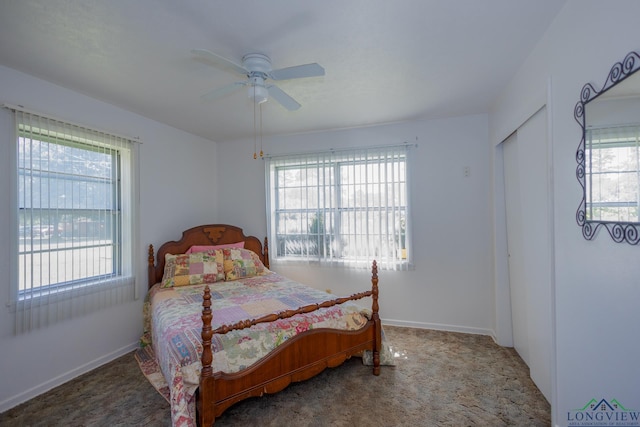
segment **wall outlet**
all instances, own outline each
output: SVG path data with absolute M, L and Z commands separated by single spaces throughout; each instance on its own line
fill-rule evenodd
M 469 166 L 465 166 L 464 169 L 464 175 L 465 177 L 469 177 L 470 175 L 470 168 Z

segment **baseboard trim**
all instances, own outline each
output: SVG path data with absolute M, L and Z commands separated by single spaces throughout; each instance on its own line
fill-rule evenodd
M 75 378 L 101 366 L 138 348 L 139 343 L 135 342 L 121 348 L 80 366 L 31 388 L 17 395 L 0 402 L 0 413 L 4 412 L 16 406 L 42 394 Z
M 444 324 L 406 321 L 394 319 L 381 319 L 384 326 L 385 325 L 416 328 L 419 329 L 427 329 L 470 334 L 490 336 L 493 340 L 497 342 L 496 336 L 494 331 L 489 329 L 468 327 L 462 326 Z

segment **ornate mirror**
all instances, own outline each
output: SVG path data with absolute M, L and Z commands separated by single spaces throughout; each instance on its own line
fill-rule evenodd
M 581 91 L 580 100 L 575 107 L 574 116 L 582 129 L 582 137 L 576 154 L 577 166 L 576 174 L 583 191 L 582 200 L 578 208 L 576 218 L 585 238 L 589 240 L 593 239 L 601 228 L 605 228 L 615 242 L 626 242 L 636 246 L 640 241 L 640 73 L 636 73 L 640 68 L 640 54 L 631 51 L 621 62 L 615 63 L 611 69 L 602 88 L 598 90 L 590 83 L 585 84 Z

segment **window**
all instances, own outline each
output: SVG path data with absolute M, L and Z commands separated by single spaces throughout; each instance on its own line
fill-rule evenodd
M 393 146 L 267 158 L 267 172 L 269 191 L 268 206 L 271 247 L 271 256 L 279 260 L 301 260 L 337 263 L 353 266 L 369 267 L 374 258 L 381 268 L 402 269 L 409 267 L 409 217 L 407 146 Z
M 20 111 L 15 111 L 17 142 L 17 285 L 14 297 L 17 309 L 17 330 L 28 330 L 64 318 L 132 297 L 134 292 L 135 211 L 134 206 L 135 184 L 133 163 L 136 146 L 130 140 Z
M 587 158 L 586 203 L 587 220 L 626 222 L 640 222 L 640 143 L 640 126 L 622 126 L 586 130 L 586 147 L 585 154 Z

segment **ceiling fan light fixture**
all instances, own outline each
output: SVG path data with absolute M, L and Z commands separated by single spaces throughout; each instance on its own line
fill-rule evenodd
M 252 84 L 248 89 L 248 95 L 249 99 L 253 101 L 256 104 L 262 104 L 268 100 L 268 92 L 267 88 L 263 85 L 256 84 Z

